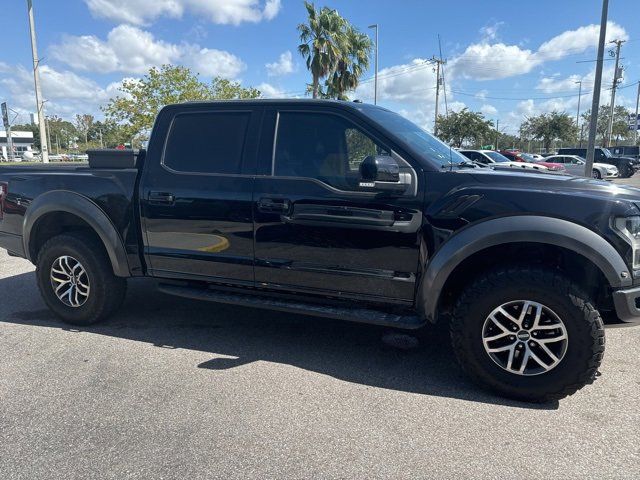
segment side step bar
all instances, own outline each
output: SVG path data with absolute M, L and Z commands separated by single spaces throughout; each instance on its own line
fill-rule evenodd
M 203 288 L 198 288 L 160 283 L 158 287 L 161 292 L 182 297 L 219 303 L 238 305 L 249 307 L 263 308 L 299 314 L 315 316 L 406 329 L 416 329 L 421 327 L 426 323 L 415 315 L 402 315 L 366 308 L 353 308 L 333 306 L 326 306 L 318 304 L 302 302 L 297 300 L 286 300 L 269 297 L 262 295 L 252 295 L 219 291 Z

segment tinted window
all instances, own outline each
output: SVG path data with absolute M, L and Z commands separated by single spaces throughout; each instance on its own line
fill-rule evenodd
M 314 178 L 340 189 L 347 190 L 354 190 L 358 188 L 360 163 L 369 155 L 389 155 L 389 150 L 381 146 L 350 122 L 336 115 L 286 112 L 279 115 L 274 164 L 274 175 L 285 176 Z
M 497 152 L 493 151 L 487 151 L 483 153 L 488 156 L 493 160 L 496 162 L 500 162 L 500 163 L 509 161 L 509 159 L 503 155 Z
M 393 112 L 380 108 L 367 108 L 361 111 L 394 135 L 407 145 L 415 152 L 438 164 L 443 166 L 465 162 L 465 158 L 457 151 L 405 118 Z
M 177 115 L 173 121 L 167 142 L 164 157 L 164 164 L 174 170 L 184 172 L 230 174 L 240 174 L 245 138 L 250 116 L 250 112 L 212 112 L 210 113 L 190 113 Z

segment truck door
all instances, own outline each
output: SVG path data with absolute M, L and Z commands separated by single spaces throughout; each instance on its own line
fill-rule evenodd
M 419 174 L 407 163 L 402 167 L 411 177 L 412 185 L 405 194 L 393 196 L 380 192 L 364 191 L 359 185 L 359 166 L 368 155 L 393 154 L 391 145 L 347 113 L 319 107 L 316 111 L 310 111 L 296 108 L 270 112 L 264 117 L 271 120 L 271 142 L 259 152 L 259 169 L 264 175 L 257 175 L 254 191 L 256 285 L 272 289 L 297 290 L 306 293 L 389 302 L 410 303 L 414 297 L 419 255 L 418 233 L 422 222 L 422 204 L 418 189 Z
M 144 246 L 147 262 L 153 276 L 254 285 L 253 262 L 254 258 L 253 241 L 252 194 L 259 124 L 262 108 L 241 108 L 236 103 L 228 106 L 195 104 L 163 111 L 151 139 L 149 152 L 141 185 L 140 196 Z

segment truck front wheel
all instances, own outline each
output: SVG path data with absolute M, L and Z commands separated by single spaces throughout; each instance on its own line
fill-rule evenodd
M 594 380 L 603 356 L 605 341 L 603 324 L 598 311 L 593 306 L 586 295 L 570 280 L 552 269 L 521 267 L 504 267 L 484 275 L 467 287 L 458 300 L 451 325 L 451 334 L 454 351 L 462 368 L 477 382 L 502 395 L 524 401 L 543 402 L 560 399 L 573 393 Z
M 67 323 L 78 325 L 87 325 L 95 323 L 107 317 L 119 307 L 124 299 L 126 291 L 126 280 L 115 276 L 107 255 L 101 243 L 90 234 L 80 233 L 71 233 L 57 236 L 47 241 L 39 251 L 36 272 L 39 289 L 46 304 L 57 316 Z

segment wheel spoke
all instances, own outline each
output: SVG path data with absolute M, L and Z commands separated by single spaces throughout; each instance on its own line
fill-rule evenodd
M 519 317 L 517 321 L 518 326 L 523 329 L 523 323 L 525 319 L 529 309 L 531 302 L 526 301 L 523 306 Z
M 505 309 L 501 307 L 497 310 L 508 319 L 514 323 L 519 326 L 520 325 L 519 320 L 514 317 L 505 310 Z
M 559 361 L 558 357 L 543 343 L 538 343 L 538 344 L 552 360 L 554 364 Z
M 519 374 L 523 374 L 525 370 L 529 360 L 530 356 L 530 352 L 529 348 L 527 348 L 523 357 L 521 365 L 518 371 Z
M 511 370 L 512 368 L 513 362 L 515 355 L 516 350 L 515 349 L 515 344 L 511 346 L 509 353 L 507 365 L 507 370 Z
M 491 342 L 508 336 L 512 333 L 505 329 L 502 329 L 504 330 L 500 333 L 496 335 L 489 337 L 487 337 L 483 340 L 486 342 Z

